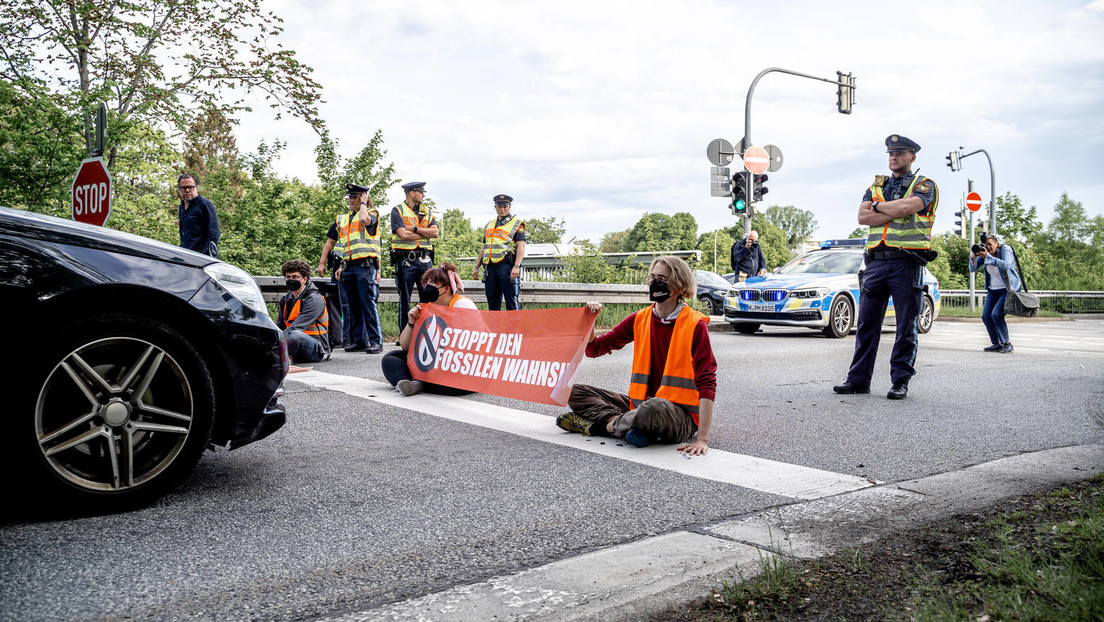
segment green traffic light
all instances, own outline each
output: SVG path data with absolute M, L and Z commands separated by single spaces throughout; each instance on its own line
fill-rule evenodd
M 746 208 L 746 202 L 742 199 L 737 199 L 731 204 L 737 213 L 741 213 L 745 212 Z

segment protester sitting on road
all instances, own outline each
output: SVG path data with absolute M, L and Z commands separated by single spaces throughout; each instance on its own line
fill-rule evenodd
M 982 233 L 981 240 L 982 244 L 973 246 L 969 270 L 975 272 L 984 266 L 985 274 L 985 285 L 987 292 L 982 313 L 982 320 L 992 344 L 982 349 L 989 352 L 1012 353 L 1014 349 L 1010 340 L 1009 332 L 1005 317 L 1005 302 L 1009 290 L 1020 291 L 1023 284 L 1017 270 L 1015 254 L 1010 244 L 1004 244 L 999 235 Z
M 707 451 L 716 387 L 716 364 L 708 334 L 708 317 L 690 308 L 684 301 L 695 298 L 696 284 L 694 273 L 682 259 L 672 256 L 655 258 L 650 267 L 648 279 L 651 306 L 627 317 L 609 332 L 597 337 L 593 329 L 585 352 L 588 357 L 599 357 L 634 342 L 634 354 L 628 395 L 582 384 L 574 385 L 568 401 L 571 412 L 558 416 L 556 424 L 564 430 L 591 436 L 615 436 L 641 448 L 652 443 L 687 443 L 677 448 L 689 455 L 704 455 Z M 596 314 L 603 307 L 600 303 L 589 302 L 586 307 Z
M 293 363 L 306 363 L 322 361 L 330 356 L 331 348 L 329 340 L 329 316 L 325 299 L 322 294 L 310 280 L 310 266 L 303 260 L 289 260 L 282 265 L 281 271 L 285 278 L 288 291 L 279 303 L 278 327 L 285 332 L 288 354 Z
M 426 271 L 421 275 L 419 291 L 420 303 L 409 310 L 405 325 L 399 339 L 400 350 L 389 351 L 381 360 L 383 373 L 387 380 L 403 394 L 408 396 L 423 392 L 447 395 L 464 395 L 472 393 L 471 391 L 413 379 L 406 360 L 412 337 L 413 327 L 420 315 L 423 304 L 433 304 L 466 309 L 477 310 L 476 304 L 469 298 L 458 293 L 464 289 L 455 264 L 447 262 Z

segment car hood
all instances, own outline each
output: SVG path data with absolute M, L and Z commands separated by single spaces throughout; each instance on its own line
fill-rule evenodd
M 106 228 L 26 211 L 0 207 L 0 227 L 28 240 L 39 240 L 51 243 L 80 246 L 201 268 L 219 261 L 209 256 L 140 236 Z
M 743 284 L 745 288 L 760 289 L 786 289 L 790 290 L 811 287 L 826 287 L 833 288 L 845 286 L 857 280 L 857 275 L 851 274 L 801 273 L 803 274 L 772 274 L 760 277 L 750 277 Z

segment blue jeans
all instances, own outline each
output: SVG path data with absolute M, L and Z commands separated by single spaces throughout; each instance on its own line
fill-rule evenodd
M 428 261 L 415 261 L 410 263 L 402 262 L 395 266 L 396 272 L 395 278 L 400 300 L 399 311 L 399 320 L 398 324 L 400 333 L 406 325 L 409 311 L 413 289 L 420 287 L 421 276 L 432 267 L 432 263 Z
M 490 263 L 485 265 L 485 292 L 488 303 L 488 309 L 494 311 L 501 310 L 502 301 L 504 296 L 507 310 L 519 310 L 519 299 L 520 279 L 511 279 L 510 274 L 513 267 L 511 263 L 504 260 L 497 263 Z
M 347 300 L 349 308 L 349 341 L 346 347 L 362 347 L 383 345 L 377 309 L 378 285 L 376 281 L 376 268 L 369 264 L 347 266 L 343 271 L 341 278 L 341 292 L 343 300 Z
M 1009 342 L 1009 336 L 1004 308 L 1008 289 L 988 289 L 982 312 L 982 320 L 985 326 L 992 344 L 1001 344 Z
M 324 357 L 324 350 L 320 341 L 300 330 L 288 330 L 286 333 L 286 338 L 288 353 L 289 357 L 293 363 L 310 363 L 322 361 Z

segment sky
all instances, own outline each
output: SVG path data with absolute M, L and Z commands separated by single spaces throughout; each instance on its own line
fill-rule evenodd
M 1104 0 L 876 2 L 685 0 L 532 2 L 524 0 L 270 0 L 263 5 L 285 20 L 281 44 L 294 51 L 323 88 L 320 112 L 344 157 L 354 157 L 380 129 L 387 155 L 402 181 L 422 181 L 439 209 L 460 208 L 479 226 L 494 216 L 492 197 L 502 192 L 514 197 L 513 213 L 524 218 L 563 219 L 569 239 L 599 241 L 604 233 L 629 229 L 645 213 L 691 213 L 703 233 L 737 223 L 725 198 L 711 197 L 707 145 L 717 137 L 736 143 L 745 135 L 745 105 L 753 80 L 764 69 L 777 68 L 834 80 L 838 70 L 856 77 L 855 105 L 850 116 L 837 112 L 835 84 L 774 72 L 760 78 L 751 97 L 751 144 L 775 144 L 783 153 L 783 167 L 770 174 L 762 207 L 787 204 L 813 213 L 819 225 L 814 238 L 845 237 L 856 228 L 857 205 L 876 174 L 888 172 L 884 140 L 890 134 L 902 134 L 922 145 L 914 169 L 934 179 L 942 192 L 935 232 L 950 231 L 971 178 L 987 207 L 992 196 L 989 164 L 983 152 L 965 158 L 959 173 L 946 167 L 948 152 L 984 150 L 991 157 L 997 197 L 1012 191 L 1046 223 L 1063 192 L 1082 204 L 1090 217 L 1104 213 L 1104 173 L 1096 156 L 1104 152 Z M 277 138 L 288 145 L 276 168 L 279 174 L 317 182 L 313 152 L 319 138 L 305 122 L 286 116 L 278 121 L 260 104 L 239 118 L 238 147 L 244 152 Z M 391 206 L 403 199 L 397 185 L 387 196 Z

